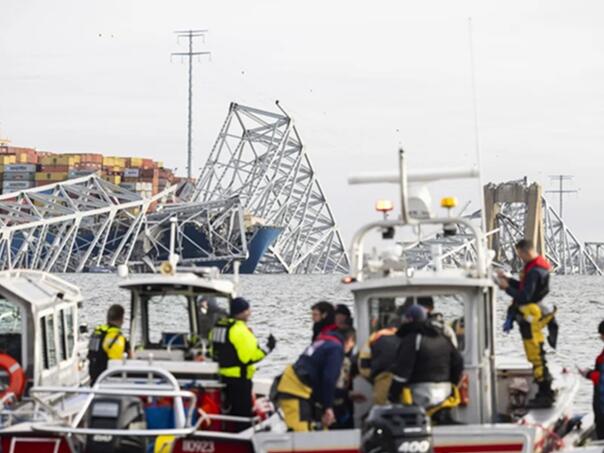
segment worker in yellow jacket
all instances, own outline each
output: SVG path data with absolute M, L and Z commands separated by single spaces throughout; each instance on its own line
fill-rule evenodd
M 90 338 L 88 355 L 89 363 L 89 372 L 91 384 L 94 384 L 101 373 L 107 369 L 109 360 L 123 359 L 124 354 L 129 354 L 129 345 L 127 340 L 121 330 L 124 320 L 125 310 L 120 304 L 114 304 L 109 309 L 107 313 L 107 323 L 97 326 Z
M 229 317 L 219 320 L 210 333 L 211 353 L 214 360 L 218 362 L 221 379 L 225 386 L 225 393 L 229 414 L 244 417 L 252 417 L 252 381 L 255 371 L 255 364 L 262 360 L 270 352 L 276 347 L 276 339 L 270 334 L 265 349 L 260 347 L 257 339 L 247 324 L 251 314 L 249 302 L 243 298 L 236 298 L 231 301 Z M 243 429 L 249 425 L 245 423 L 239 423 L 236 428 Z

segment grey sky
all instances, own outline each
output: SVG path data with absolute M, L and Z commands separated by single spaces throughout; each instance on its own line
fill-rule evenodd
M 497 2 L 401 1 L 171 1 L 1 0 L 0 5 L 0 132 L 15 144 L 57 151 L 97 151 L 109 154 L 149 156 L 185 173 L 186 67 L 168 54 L 180 49 L 171 31 L 189 28 L 210 28 L 206 47 L 214 56 L 195 66 L 194 168 L 200 168 L 232 101 L 270 110 L 277 98 L 294 117 L 347 241 L 358 223 L 373 217 L 374 199 L 395 194 L 389 187 L 347 187 L 346 176 L 351 173 L 394 168 L 397 148 L 401 143 L 408 150 L 412 168 L 474 165 L 475 158 L 467 18 L 473 17 L 484 181 L 499 181 L 526 176 L 551 188 L 547 175 L 558 173 L 573 174 L 580 194 L 568 197 L 566 218 L 582 240 L 603 240 L 604 207 L 600 195 L 604 165 L 599 153 L 604 141 L 604 6 L 598 1 Z M 471 197 L 477 207 L 477 185 L 455 184 L 449 188 L 437 187 L 436 195 L 454 192 L 464 202 Z

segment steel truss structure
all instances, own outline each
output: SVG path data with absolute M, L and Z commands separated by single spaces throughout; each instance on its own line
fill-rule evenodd
M 583 242 L 578 238 L 550 204 L 545 197 L 541 198 L 545 248 L 545 255 L 552 264 L 557 274 L 574 274 L 603 275 L 603 270 Z M 521 264 L 515 255 L 514 244 L 523 237 L 524 228 L 523 227 L 527 217 L 527 206 L 517 203 L 503 204 L 498 217 L 498 224 L 499 250 L 501 254 L 499 262 L 519 271 Z
M 251 215 L 266 224 L 284 227 L 283 231 L 261 261 L 256 271 L 266 273 L 321 273 L 348 272 L 349 260 L 332 212 L 292 118 L 281 109 L 280 113 L 268 112 L 232 103 L 225 121 L 196 185 L 190 202 L 205 203 L 238 195 L 246 215 Z
M 536 207 L 540 212 L 529 212 L 529 204 L 522 202 L 502 202 L 498 204 L 494 228 L 487 233 L 488 242 L 495 252 L 494 265 L 505 267 L 518 271 L 523 267 L 516 255 L 514 245 L 527 235 L 527 223 L 537 220 L 536 229 L 541 230 L 545 255 L 552 264 L 557 274 L 571 274 L 604 275 L 604 243 L 582 243 L 543 195 L 539 195 L 539 203 Z M 446 236 L 440 233 L 433 234 L 411 243 L 403 244 L 409 266 L 419 269 L 433 267 L 432 252 L 435 245 L 442 249 L 441 262 L 445 265 L 463 266 L 464 263 L 475 262 L 476 258 L 475 248 L 470 236 L 462 229 L 454 236 Z M 502 185 L 518 185 L 515 189 L 527 190 L 529 184 L 524 180 L 510 182 Z M 477 211 L 465 217 L 480 225 L 482 216 L 481 211 Z
M 248 256 L 247 239 L 242 206 L 237 197 L 203 203 L 195 202 L 179 204 L 166 204 L 158 211 L 147 215 L 138 256 L 129 262 L 134 265 L 143 263 L 148 266 L 155 267 L 157 263 L 169 259 L 169 241 L 172 221 L 176 220 L 175 252 L 180 258 L 179 263 L 191 266 L 210 264 L 218 265 L 228 271 L 233 260 L 244 261 Z
M 25 268 L 56 272 L 80 272 L 88 270 L 112 268 L 120 264 L 128 264 L 140 270 L 157 267 L 160 262 L 168 257 L 171 219 L 176 219 L 176 252 L 183 254 L 183 261 L 189 264 L 224 262 L 234 259 L 244 259 L 248 254 L 243 221 L 243 208 L 236 197 L 209 203 L 163 204 L 151 213 L 151 207 L 173 197 L 176 185 L 152 197 L 144 199 L 137 194 L 105 181 L 94 174 L 76 179 L 0 196 L 0 269 Z
M 127 262 L 133 252 L 138 234 L 151 204 L 157 202 L 165 193 L 160 194 L 150 199 L 143 199 L 136 194 L 105 181 L 94 174 L 65 182 L 43 186 L 0 196 L 0 269 L 24 268 L 58 272 L 80 272 L 90 267 L 103 266 L 113 266 L 121 262 Z

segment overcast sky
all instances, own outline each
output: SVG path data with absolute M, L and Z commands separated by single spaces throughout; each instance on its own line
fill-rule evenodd
M 468 31 L 468 16 L 473 22 L 483 180 L 497 182 L 526 176 L 552 188 L 548 175 L 562 173 L 576 176 L 572 187 L 581 191 L 568 197 L 564 215 L 581 240 L 603 240 L 604 206 L 602 199 L 604 117 L 604 5 L 601 1 L 366 1 L 256 1 L 6 0 L 0 1 L 0 135 L 19 145 L 60 152 L 97 152 L 155 158 L 184 175 L 186 158 L 186 66 L 169 54 L 181 50 L 172 31 L 190 28 L 209 28 L 207 42 L 198 49 L 212 51 L 211 61 L 203 60 L 194 68 L 194 169 L 201 167 L 232 101 L 272 111 L 275 98 L 292 114 L 347 241 L 358 224 L 373 217 L 373 201 L 380 196 L 396 196 L 393 187 L 347 187 L 347 174 L 394 169 L 397 148 L 402 144 L 410 155 L 411 168 L 473 166 L 476 162 Z M 470 199 L 478 208 L 477 182 L 437 189 L 437 195 L 455 191 L 463 203 Z

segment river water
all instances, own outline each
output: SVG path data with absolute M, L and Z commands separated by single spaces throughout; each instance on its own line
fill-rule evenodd
M 253 311 L 250 325 L 262 342 L 272 332 L 279 341 L 274 352 L 260 364 L 259 373 L 263 376 L 272 376 L 281 371 L 285 365 L 295 359 L 309 341 L 311 329 L 310 306 L 318 300 L 325 300 L 335 303 L 345 303 L 352 307 L 352 297 L 347 288 L 340 283 L 340 276 L 322 275 L 243 275 L 240 293 L 251 301 Z M 548 359 L 573 369 L 575 365 L 592 366 L 595 358 L 603 346 L 597 332 L 598 323 L 604 318 L 604 278 L 587 276 L 553 276 L 549 300 L 557 305 L 560 328 L 558 352 L 548 354 Z M 91 327 L 104 321 L 106 309 L 113 303 L 120 303 L 129 310 L 129 293 L 118 288 L 119 278 L 109 274 L 65 274 L 61 276 L 81 288 L 85 299 L 81 316 Z M 500 329 L 509 297 L 500 294 L 498 305 L 497 352 L 522 355 L 522 346 L 517 327 L 507 336 Z M 590 381 L 582 380 L 582 385 L 576 403 L 577 409 L 590 410 L 592 389 Z M 187 320 L 173 316 L 167 308 L 164 320 L 165 330 L 182 331 L 188 329 Z M 447 307 L 436 307 L 447 315 Z

